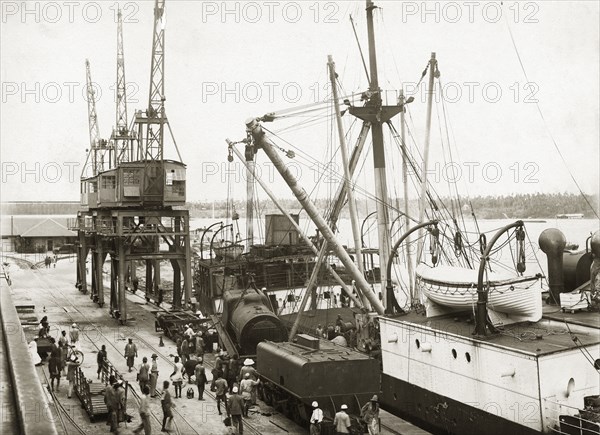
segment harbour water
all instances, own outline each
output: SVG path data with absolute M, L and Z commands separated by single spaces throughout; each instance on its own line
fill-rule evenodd
M 580 245 L 578 250 L 585 249 L 586 241 L 594 232 L 600 230 L 600 221 L 592 219 L 530 219 L 529 223 L 526 218 L 525 225 L 527 234 L 526 247 L 526 275 L 533 275 L 540 273 L 545 276 L 547 275 L 546 257 L 540 249 L 538 243 L 539 235 L 548 228 L 557 228 L 563 232 L 568 243 Z M 489 240 L 497 230 L 515 221 L 517 219 L 483 219 L 476 221 L 470 219 L 465 221 L 470 243 L 477 242 L 476 233 L 485 232 Z M 274 291 L 279 304 L 280 314 L 288 314 L 297 311 L 304 288 Z M 339 297 L 341 290 L 338 285 L 334 289 L 318 288 L 318 308 L 322 309 L 342 306 Z M 339 241 L 352 248 L 353 242 L 350 219 L 340 219 L 338 223 L 339 231 L 337 235 Z M 397 281 L 407 282 L 406 268 L 399 268 L 394 270 L 395 292 L 399 303 L 402 307 L 407 301 L 406 293 L 397 285 Z M 205 228 L 221 219 L 197 218 L 191 220 L 191 229 Z M 233 222 L 234 236 L 239 232 L 239 237 L 243 240 L 246 233 L 246 221 L 243 217 Z M 494 256 L 494 260 L 507 264 L 512 264 L 512 256 L 510 250 L 504 249 Z M 365 243 L 371 248 L 377 248 L 377 237 L 375 233 L 375 224 L 371 230 L 364 235 Z M 255 243 L 262 243 L 260 238 L 264 231 L 264 219 L 255 219 L 254 225 L 255 231 Z M 300 227 L 309 235 L 315 235 L 315 226 L 306 218 L 300 217 Z M 374 284 L 371 289 L 376 293 L 380 293 L 380 284 Z M 209 243 L 214 233 L 210 233 L 205 236 L 204 243 Z M 332 291 L 331 298 L 324 298 L 323 293 L 328 290 Z M 231 234 L 219 234 L 218 238 L 229 236 Z M 545 279 L 541 288 L 546 289 Z M 400 231 L 396 236 L 395 240 L 400 237 Z M 369 229 L 369 222 L 364 226 Z

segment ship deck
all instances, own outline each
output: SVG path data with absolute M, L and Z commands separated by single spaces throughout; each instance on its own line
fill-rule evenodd
M 329 324 L 335 325 L 338 314 L 344 322 L 350 322 L 354 324 L 354 312 L 360 312 L 360 309 L 347 307 L 338 307 L 334 308 L 310 310 L 303 313 L 299 326 L 300 331 L 314 336 L 317 325 L 321 325 L 325 330 Z M 298 313 L 293 313 L 281 315 L 280 318 L 287 328 L 291 328 L 294 323 Z
M 524 322 L 503 326 L 501 334 L 492 334 L 483 338 L 479 337 L 475 338 L 473 334 L 475 327 L 471 313 L 456 313 L 428 318 L 420 314 L 410 313 L 393 317 L 396 320 L 429 327 L 441 332 L 479 341 L 490 345 L 525 354 L 540 356 L 577 349 L 579 345 L 586 346 L 600 344 L 600 317 L 598 313 L 583 311 L 572 313 L 563 313 L 558 306 L 545 305 L 542 319 L 537 322 Z M 572 336 L 577 336 L 579 344 L 574 342 Z

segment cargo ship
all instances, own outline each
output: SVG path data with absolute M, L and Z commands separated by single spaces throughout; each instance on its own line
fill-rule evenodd
M 591 238 L 588 251 L 575 254 L 564 251 L 566 240 L 558 230 L 549 229 L 540 236 L 539 244 L 548 257 L 548 279 L 540 274 L 525 275 L 527 259 L 525 243 L 528 238 L 523 221 L 517 221 L 499 230 L 486 233 L 478 230 L 475 237 L 461 226 L 460 206 L 443 207 L 427 179 L 427 166 L 411 158 L 406 148 L 404 114 L 413 99 L 404 99 L 402 92 L 395 104 L 387 105 L 378 84 L 373 25 L 374 3 L 366 0 L 369 59 L 363 62 L 369 81 L 369 89 L 360 93 L 360 100 L 338 96 L 333 61 L 329 61 L 336 120 L 341 125 L 339 104 L 343 102 L 345 111 L 364 123 L 350 158 L 344 162 L 344 174 L 340 179 L 342 203 L 351 203 L 350 192 L 358 187 L 353 181 L 353 172 L 368 132 L 372 133 L 376 191 L 368 193 L 375 198 L 378 232 L 378 252 L 381 273 L 386 268 L 385 283 L 379 296 L 367 280 L 364 268 L 357 264 L 362 246 L 356 242 L 354 259 L 336 238 L 335 231 L 288 168 L 280 154 L 290 157 L 289 141 L 268 130 L 264 125 L 292 115 L 289 110 L 283 115 L 271 113 L 246 120 L 247 137 L 237 141 L 228 141 L 230 156 L 237 144 L 244 144 L 247 156 L 254 156 L 259 150 L 268 157 L 353 281 L 364 310 L 375 314 L 359 327 L 378 331 L 381 346 L 382 372 L 380 403 L 383 408 L 434 433 L 447 434 L 484 434 L 600 433 L 599 417 L 600 321 L 598 314 L 598 259 L 591 265 L 591 258 L 600 256 L 600 232 Z M 410 217 L 406 204 L 401 218 L 406 224 L 400 237 L 391 239 L 389 213 L 401 209 L 389 203 L 383 146 L 383 126 L 389 127 L 391 137 L 396 140 L 406 166 L 411 166 L 421 187 L 419 217 Z M 433 52 L 422 79 L 429 73 L 427 124 L 423 157 L 426 163 L 431 123 L 434 82 L 440 76 L 436 56 Z M 495 258 L 503 247 L 511 251 L 512 264 L 502 264 Z M 578 298 L 574 313 L 564 313 L 560 304 Z M 416 265 L 399 257 L 417 252 Z M 394 129 L 391 119 L 400 114 L 401 132 Z M 405 266 L 407 280 L 391 271 Z M 340 148 L 345 148 L 344 133 L 339 127 Z M 418 245 L 416 251 L 409 249 L 411 236 Z M 544 305 L 543 294 L 549 287 L 549 296 Z M 581 311 L 582 300 L 591 301 Z

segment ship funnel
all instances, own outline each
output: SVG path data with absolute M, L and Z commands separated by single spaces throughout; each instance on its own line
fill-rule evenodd
M 548 302 L 552 304 L 559 304 L 560 298 L 560 293 L 564 291 L 563 253 L 566 243 L 566 239 L 563 233 L 557 229 L 551 228 L 543 231 L 539 236 L 538 243 L 540 247 L 547 257 L 548 267 L 548 280 L 550 291 L 550 297 Z

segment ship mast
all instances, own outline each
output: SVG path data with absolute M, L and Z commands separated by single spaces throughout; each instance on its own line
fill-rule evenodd
M 419 205 L 419 222 L 423 222 L 425 217 L 425 209 L 427 201 L 427 178 L 429 154 L 432 111 L 432 105 L 434 90 L 434 79 L 437 73 L 437 66 L 436 53 L 432 52 L 429 64 L 429 79 L 427 93 L 428 98 L 427 101 L 426 127 L 423 156 L 423 167 L 421 181 L 421 193 Z M 422 252 L 424 244 L 423 237 L 423 230 L 421 229 L 418 234 L 418 241 L 417 258 L 419 258 Z M 416 287 L 414 297 L 416 300 L 420 300 L 420 296 Z
M 383 106 L 378 80 L 377 62 L 373 18 L 373 11 L 376 7 L 371 0 L 366 1 L 368 39 L 369 49 L 370 83 L 367 95 L 368 101 L 364 107 L 350 107 L 350 114 L 371 123 L 371 129 L 373 148 L 376 212 L 377 217 L 379 257 L 380 268 L 385 267 L 388 261 L 390 253 L 390 240 L 389 219 L 387 207 L 388 197 L 386 167 L 382 125 L 388 121 L 401 111 L 401 106 Z M 383 285 L 381 288 L 383 305 L 386 309 L 391 308 L 393 295 L 389 295 Z
M 339 104 L 339 100 L 336 79 L 335 64 L 331 55 L 328 55 L 328 64 L 333 95 L 333 100 L 336 116 L 337 126 L 344 171 L 344 181 L 342 184 L 346 190 L 355 248 L 355 254 L 358 267 L 361 273 L 365 272 L 363 262 L 361 249 L 360 232 L 357 219 L 357 213 L 354 192 L 351 183 L 351 174 L 349 166 L 349 162 L 347 146 L 344 133 Z M 368 301 L 364 300 L 365 306 L 368 307 Z
M 246 232 L 246 245 L 249 251 L 251 246 L 254 244 L 254 199 L 254 184 L 255 162 L 254 155 L 255 157 L 254 147 L 250 144 L 246 144 L 244 159 L 246 164 Z
M 404 91 L 400 89 L 399 103 L 402 107 L 402 110 L 400 114 L 400 126 L 402 158 L 402 175 L 403 185 L 404 207 L 405 229 L 405 234 L 409 232 L 410 228 L 409 208 L 408 189 L 408 151 L 406 147 L 405 134 L 405 122 L 406 104 L 411 101 L 405 101 Z M 410 233 L 406 239 L 405 249 L 408 273 L 410 302 L 412 303 L 414 296 L 413 265 L 409 245 L 410 247 Z

